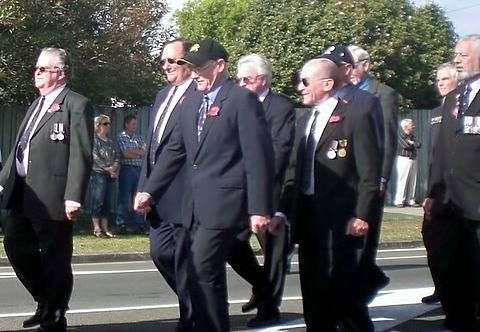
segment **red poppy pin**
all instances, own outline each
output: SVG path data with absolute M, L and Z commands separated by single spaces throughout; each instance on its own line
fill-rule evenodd
M 47 111 L 49 113 L 54 113 L 60 110 L 60 104 L 56 103 L 53 103 Z
M 329 119 L 328 123 L 338 123 L 342 121 L 343 121 L 343 117 L 342 117 L 338 115 L 332 115 Z
M 219 106 L 215 105 L 214 105 L 210 107 L 207 113 L 207 117 L 215 117 L 219 115 L 220 110 Z

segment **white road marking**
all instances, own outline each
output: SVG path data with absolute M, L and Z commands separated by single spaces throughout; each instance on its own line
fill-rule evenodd
M 426 287 L 422 288 L 416 288 L 381 291 L 374 301 L 368 307 L 383 307 L 399 305 L 416 304 L 420 304 L 422 297 L 429 294 L 433 291 L 433 287 Z M 95 313 L 114 312 L 161 309 L 169 309 L 178 307 L 177 302 L 172 304 L 164 304 L 152 305 L 99 308 L 73 309 L 68 311 L 68 314 L 84 314 Z M 0 314 L 0 318 L 9 318 L 29 316 L 33 315 L 33 312 L 26 312 L 22 313 L 18 313 Z M 300 301 L 302 296 L 293 296 L 291 297 L 283 297 L 282 301 Z M 236 299 L 228 301 L 231 304 L 242 304 L 248 302 L 249 299 Z M 388 318 L 375 318 L 378 319 L 384 320 Z

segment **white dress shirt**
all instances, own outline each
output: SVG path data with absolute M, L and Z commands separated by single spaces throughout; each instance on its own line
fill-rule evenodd
M 477 78 L 477 79 L 473 81 L 470 83 L 469 84 L 471 88 L 471 91 L 469 95 L 469 105 L 470 105 L 475 97 L 478 93 L 480 89 L 480 78 Z
M 173 110 L 184 94 L 190 85 L 193 79 L 189 79 L 177 87 L 174 97 L 172 96 L 175 87 L 173 85 L 171 88 L 162 104 L 160 106 L 156 114 L 155 120 L 154 124 L 156 125 L 152 128 L 156 128 L 160 119 L 161 114 L 166 111 L 165 117 L 158 132 L 157 142 L 160 142 L 166 127 L 169 118 Z M 166 106 L 171 97 L 173 98 L 165 111 Z
M 305 140 L 307 140 L 311 129 L 314 118 L 315 111 L 319 111 L 315 125 L 314 132 L 315 147 L 317 145 L 332 114 L 334 110 L 338 103 L 338 99 L 335 97 L 329 97 L 328 99 L 317 105 L 313 108 L 312 113 L 305 129 Z M 308 187 L 302 189 L 305 195 L 314 195 L 314 173 L 312 170 L 311 175 Z M 315 149 L 312 151 L 305 151 L 305 153 L 315 154 Z M 312 158 L 312 163 L 314 163 L 314 158 Z M 311 169 L 314 170 L 314 164 Z

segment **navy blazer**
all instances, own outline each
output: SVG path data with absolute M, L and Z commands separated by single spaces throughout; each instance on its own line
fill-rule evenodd
M 150 148 L 154 131 L 155 119 L 158 111 L 168 95 L 173 86 L 168 86 L 162 89 L 157 93 L 155 101 L 150 113 L 150 124 L 146 139 L 147 150 L 144 157 L 138 184 L 137 192 L 143 192 L 145 184 L 152 171 L 152 167 L 157 161 L 171 137 L 179 116 L 179 111 L 184 100 L 194 93 L 196 83 L 192 82 L 174 107 L 168 119 L 160 142 L 154 154 L 155 158 L 154 162 L 150 158 Z M 148 214 L 147 217 L 154 226 L 160 222 L 164 221 L 177 224 L 182 223 L 181 216 L 181 205 L 184 189 L 185 167 L 181 167 L 178 173 L 165 190 L 163 195 L 155 202 L 155 210 Z
M 249 215 L 272 215 L 272 189 L 274 169 L 273 162 L 273 147 L 262 107 L 256 95 L 245 89 L 237 86 L 231 80 L 225 80 L 215 100 L 209 109 L 200 140 L 197 139 L 197 126 L 198 110 L 202 101 L 202 93 L 198 92 L 190 98 L 184 100 L 178 121 L 171 138 L 157 162 L 144 186 L 144 191 L 150 193 L 156 202 L 163 194 L 165 189 L 186 161 L 186 182 L 182 210 L 184 223 L 188 226 L 194 219 L 206 228 L 217 229 L 237 228 L 246 227 Z

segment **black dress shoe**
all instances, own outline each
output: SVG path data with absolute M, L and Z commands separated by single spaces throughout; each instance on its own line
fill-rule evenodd
M 270 326 L 276 324 L 280 319 L 280 314 L 279 310 L 276 308 L 274 309 L 259 309 L 257 316 L 253 318 L 247 322 L 247 326 L 250 328 L 257 328 Z
M 64 315 L 66 311 L 59 310 L 55 310 L 55 311 L 47 313 L 40 325 L 40 328 L 36 331 L 41 332 L 67 332 L 67 321 Z
M 243 313 L 249 312 L 257 308 L 259 304 L 259 300 L 257 296 L 253 294 L 248 302 L 242 305 L 241 309 Z
M 440 297 L 438 293 L 435 290 L 434 293 L 428 296 L 423 297 L 421 301 L 425 304 L 434 304 L 439 302 L 440 301 Z
M 38 305 L 38 306 L 34 315 L 30 317 L 23 322 L 23 328 L 29 328 L 38 325 L 42 322 L 43 318 L 44 317 L 46 313 L 41 305 Z

